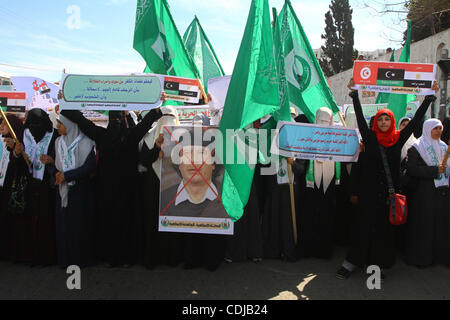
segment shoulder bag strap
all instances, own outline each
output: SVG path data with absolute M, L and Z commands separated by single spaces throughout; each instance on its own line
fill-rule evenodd
M 386 175 L 388 185 L 388 189 L 390 195 L 395 194 L 395 189 L 394 187 L 392 178 L 391 173 L 388 162 L 384 147 L 379 144 L 378 144 L 383 162 L 384 168 Z

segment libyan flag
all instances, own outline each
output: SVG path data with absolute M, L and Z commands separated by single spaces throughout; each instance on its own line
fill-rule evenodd
M 223 115 L 220 125 L 220 130 L 225 138 L 227 129 L 233 129 L 235 133 L 227 142 L 220 155 L 225 165 L 225 170 L 222 191 L 222 198 L 223 204 L 229 216 L 235 221 L 239 220 L 249 199 L 256 161 L 256 153 L 254 158 L 250 159 L 248 146 L 257 146 L 257 136 L 250 137 L 245 135 L 247 127 L 257 120 L 279 109 L 280 105 L 278 76 L 275 63 L 272 33 L 268 0 L 253 0 L 251 6 L 246 26 L 227 94 Z M 225 156 L 232 154 L 234 162 L 227 163 Z M 239 148 L 244 144 L 248 148 Z

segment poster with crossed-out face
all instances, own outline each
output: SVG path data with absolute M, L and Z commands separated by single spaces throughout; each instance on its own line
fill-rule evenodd
M 173 232 L 233 235 L 233 222 L 223 207 L 221 196 L 221 192 L 224 170 L 224 166 L 216 163 L 215 158 L 215 143 L 210 134 L 219 128 L 212 127 L 174 126 L 163 128 L 164 142 L 162 149 L 164 156 L 161 162 L 160 203 L 159 232 Z

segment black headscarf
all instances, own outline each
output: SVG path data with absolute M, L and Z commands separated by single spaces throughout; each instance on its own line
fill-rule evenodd
M 47 113 L 43 110 L 38 108 L 34 108 L 29 111 L 24 125 L 24 129 L 29 129 L 36 142 L 40 142 L 47 132 L 52 132 L 53 126 L 51 121 Z
M 13 115 L 6 115 L 7 119 L 11 126 L 18 140 L 21 142 L 23 141 L 23 136 L 24 126 L 22 122 L 17 116 Z M 7 137 L 12 138 L 12 136 L 10 132 L 8 135 L 4 136 L 5 138 Z M 2 120 L 4 119 L 0 118 L 0 123 L 4 121 Z
M 445 142 L 447 144 L 449 143 L 450 135 L 450 118 L 446 118 L 443 122 L 443 126 L 444 128 L 442 133 L 441 140 Z
M 110 111 L 109 114 L 109 120 L 107 130 L 108 130 L 108 134 L 111 139 L 112 142 L 116 141 L 123 137 L 123 133 L 127 128 L 127 124 L 126 119 L 125 112 L 121 111 Z
M 301 114 L 294 119 L 296 121 L 294 122 L 301 123 L 310 123 L 307 117 L 305 116 L 307 115 Z

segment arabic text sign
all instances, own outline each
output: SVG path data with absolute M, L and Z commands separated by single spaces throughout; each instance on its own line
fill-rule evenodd
M 196 107 L 188 106 L 181 106 L 177 107 L 177 111 L 178 113 L 179 119 L 181 122 L 185 122 L 192 121 L 196 115 L 203 115 L 209 117 L 207 118 L 211 118 L 211 112 L 208 105 L 203 105 L 205 106 L 194 106 Z
M 162 85 L 160 77 L 153 75 L 146 75 L 114 76 L 92 75 L 64 75 L 62 81 L 63 99 L 60 103 L 61 109 L 84 110 L 127 110 L 132 111 L 153 109 L 161 104 L 160 100 L 162 89 Z
M 190 79 L 177 77 L 164 76 L 164 90 L 167 96 L 168 100 L 178 101 L 196 104 L 199 103 L 200 97 L 200 91 L 198 81 L 194 79 Z
M 287 157 L 312 160 L 348 162 L 356 162 L 359 155 L 359 139 L 358 130 L 337 126 L 330 126 L 306 124 L 297 124 L 289 122 L 278 122 L 278 128 L 279 132 L 274 143 L 272 143 L 272 153 Z
M 435 93 L 432 89 L 433 82 L 436 78 L 437 65 L 433 64 L 420 64 L 406 63 L 384 62 L 355 61 L 353 77 L 355 82 L 355 88 L 366 91 L 370 91 L 399 94 L 430 95 Z

